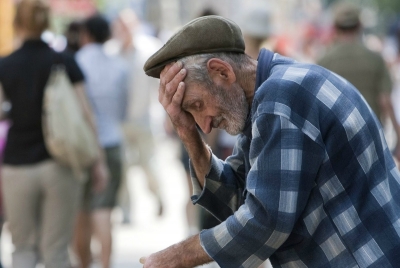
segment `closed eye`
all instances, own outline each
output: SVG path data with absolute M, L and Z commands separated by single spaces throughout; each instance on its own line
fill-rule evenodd
M 192 109 L 197 110 L 195 111 L 200 111 L 202 107 L 202 102 L 198 101 L 196 102 L 191 105 Z
M 203 107 L 203 102 L 201 101 L 193 101 L 195 102 L 184 104 L 186 105 L 182 105 L 182 108 L 187 111 L 200 111 Z

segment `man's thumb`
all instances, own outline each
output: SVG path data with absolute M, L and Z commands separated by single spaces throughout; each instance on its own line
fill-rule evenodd
M 141 264 L 144 264 L 146 261 L 146 257 L 141 257 L 139 261 L 140 261 Z

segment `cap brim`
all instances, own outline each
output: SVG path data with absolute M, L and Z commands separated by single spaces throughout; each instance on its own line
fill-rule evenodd
M 167 65 L 170 63 L 174 62 L 180 59 L 178 58 L 174 58 L 176 59 L 171 59 L 162 63 L 159 64 L 153 67 L 152 67 L 145 71 L 146 75 L 156 78 L 160 78 L 160 75 L 162 71 L 165 67 Z
M 202 54 L 215 53 L 222 52 L 229 53 L 227 52 L 244 54 L 244 51 L 240 49 L 232 48 L 219 48 L 215 49 L 211 49 L 200 51 L 189 53 L 185 53 L 177 57 L 170 59 L 167 60 L 150 68 L 147 67 L 149 60 L 148 61 L 145 65 L 144 70 L 146 74 L 147 75 L 156 78 L 160 78 L 160 75 L 165 66 L 169 64 L 170 63 L 178 61 L 178 60 L 187 56 L 190 56 L 198 54 Z

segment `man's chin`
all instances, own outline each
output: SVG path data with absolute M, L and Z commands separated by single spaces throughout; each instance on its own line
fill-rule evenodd
M 214 128 L 216 128 L 224 130 L 229 134 L 233 136 L 235 136 L 243 132 L 243 131 L 245 124 L 245 120 L 243 120 L 243 122 L 238 123 L 240 122 L 230 121 L 230 120 L 225 118 Z
M 233 136 L 235 136 L 243 132 L 244 127 L 224 127 L 226 128 L 221 128 L 223 129 L 229 134 Z

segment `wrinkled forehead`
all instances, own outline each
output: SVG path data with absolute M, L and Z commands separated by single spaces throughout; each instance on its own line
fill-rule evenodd
M 185 81 L 185 90 L 184 95 L 182 101 L 182 107 L 187 108 L 196 102 L 206 102 L 206 101 L 214 98 L 213 94 L 211 94 L 211 90 L 204 85 L 206 84 L 195 83 L 197 82 L 187 83 Z

